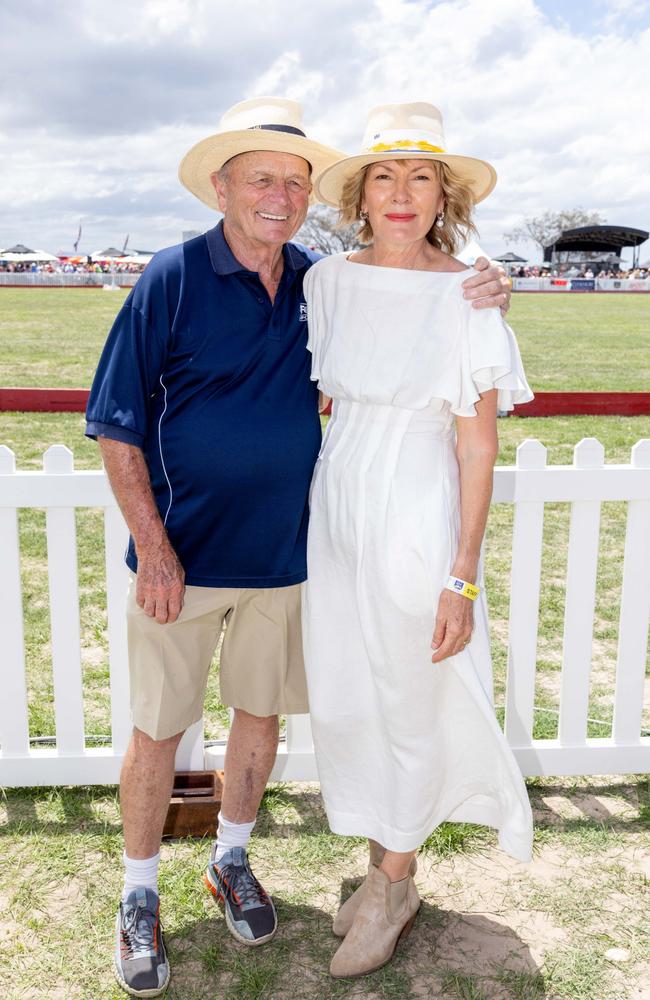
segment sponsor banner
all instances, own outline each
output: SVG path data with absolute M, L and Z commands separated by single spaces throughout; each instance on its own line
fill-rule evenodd
M 513 282 L 513 291 L 563 292 L 576 291 L 582 292 L 595 291 L 620 292 L 650 292 L 650 279 L 630 279 L 602 278 L 591 279 L 548 277 L 528 277 L 524 278 L 514 277 Z
M 571 279 L 570 288 L 571 291 L 578 291 L 582 292 L 593 291 L 595 290 L 595 279 L 579 278 Z
M 553 279 L 537 277 L 515 277 L 513 280 L 513 291 L 568 291 L 569 281 L 561 279 Z
M 650 292 L 650 279 L 631 278 L 627 279 L 603 278 L 597 278 L 597 289 L 603 291 L 621 291 Z

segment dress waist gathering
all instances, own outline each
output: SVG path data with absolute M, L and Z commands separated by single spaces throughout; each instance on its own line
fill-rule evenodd
M 366 426 L 370 424 L 384 425 L 387 429 L 399 427 L 403 434 L 416 433 L 447 441 L 454 438 L 454 417 L 448 410 L 435 408 L 431 406 L 420 409 L 413 409 L 397 406 L 391 403 L 380 403 L 343 399 L 333 399 L 331 420 L 340 426 L 350 424 Z

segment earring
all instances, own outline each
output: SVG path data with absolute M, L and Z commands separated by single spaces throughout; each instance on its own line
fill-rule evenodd
M 362 222 L 367 222 L 369 217 L 367 211 L 361 210 L 359 214 L 359 217 Z
M 444 227 L 445 222 L 444 221 L 444 212 L 440 212 L 436 217 L 435 226 L 440 229 Z

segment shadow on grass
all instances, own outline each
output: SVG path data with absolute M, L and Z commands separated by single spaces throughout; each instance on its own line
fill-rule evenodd
M 221 995 L 236 1000 L 257 1000 L 261 997 L 289 997 L 295 1000 L 334 1000 L 350 996 L 398 1000 L 426 996 L 483 996 L 479 991 L 474 994 L 456 993 L 449 984 L 459 977 L 466 983 L 495 982 L 495 974 L 517 976 L 533 984 L 543 984 L 541 973 L 526 944 L 509 928 L 484 916 L 444 911 L 424 901 L 411 934 L 398 945 L 394 958 L 387 966 L 357 980 L 333 980 L 328 973 L 329 963 L 340 942 L 331 932 L 331 915 L 313 906 L 296 904 L 275 898 L 280 926 L 274 941 L 260 948 L 248 948 L 237 943 L 229 934 L 221 916 L 184 924 L 166 937 L 173 974 L 168 1000 L 207 1000 Z M 544 995 L 530 992 L 530 997 Z M 344 883 L 344 894 L 350 886 Z
M 562 832 L 594 828 L 620 832 L 650 828 L 650 781 L 645 777 L 595 788 L 588 781 L 569 786 L 544 779 L 530 779 L 529 792 L 538 828 Z M 6 810 L 6 822 L 0 825 L 0 836 L 36 832 L 65 835 L 79 831 L 87 833 L 118 833 L 121 827 L 117 788 L 113 786 L 87 786 L 83 787 L 28 788 L 4 789 L 1 793 L 0 804 Z M 365 844 L 365 839 L 340 837 L 330 833 L 319 791 L 315 788 L 300 790 L 293 786 L 279 783 L 269 786 L 264 795 L 255 832 L 257 838 L 313 837 L 318 841 L 339 845 L 346 852 L 352 844 Z M 481 847 L 489 836 L 484 828 L 466 824 L 442 823 L 422 846 L 425 853 L 440 856 Z M 582 811 L 582 816 L 563 817 L 543 800 L 553 796 L 562 797 Z M 607 797 L 625 800 L 632 810 L 621 815 L 608 811 Z
M 650 828 L 650 779 L 641 775 L 637 781 L 633 780 L 595 787 L 586 779 L 579 784 L 556 784 L 547 779 L 533 779 L 529 781 L 528 789 L 537 829 L 548 829 L 558 833 L 595 829 L 616 832 L 631 832 Z M 561 798 L 580 812 L 581 816 L 565 816 L 544 800 L 552 797 Z M 607 798 L 624 802 L 628 808 L 619 813 L 617 805 L 612 810 Z
M 89 786 L 85 787 L 11 788 L 2 790 L 0 801 L 6 812 L 6 822 L 0 824 L 0 836 L 38 833 L 68 835 L 77 833 L 94 834 L 119 833 L 121 829 L 117 791 L 113 786 Z

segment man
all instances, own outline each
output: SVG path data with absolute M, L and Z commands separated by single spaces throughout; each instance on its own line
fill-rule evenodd
M 98 437 L 107 473 L 131 533 L 127 562 L 133 574 L 128 611 L 130 677 L 134 730 L 120 777 L 125 844 L 125 884 L 117 917 L 115 965 L 118 981 L 131 995 L 152 996 L 164 991 L 170 974 L 160 927 L 157 873 L 162 830 L 172 788 L 176 747 L 188 726 L 201 718 L 209 665 L 224 624 L 228 626 L 220 658 L 221 700 L 235 710 L 226 754 L 224 790 L 217 835 L 204 879 L 224 908 L 229 931 L 245 945 L 260 945 L 275 935 L 277 919 L 272 900 L 252 873 L 246 849 L 277 750 L 278 714 L 308 711 L 301 650 L 299 585 L 306 577 L 307 494 L 320 440 L 316 385 L 310 381 L 302 277 L 317 255 L 288 242 L 304 222 L 311 194 L 311 177 L 343 155 L 305 138 L 298 104 L 272 97 L 241 102 L 223 116 L 220 132 L 193 147 L 180 165 L 180 181 L 201 200 L 224 213 L 224 221 L 205 235 L 157 254 L 118 314 L 102 355 L 89 400 L 87 434 Z M 509 299 L 497 269 L 488 268 L 465 284 L 480 305 L 500 305 Z

